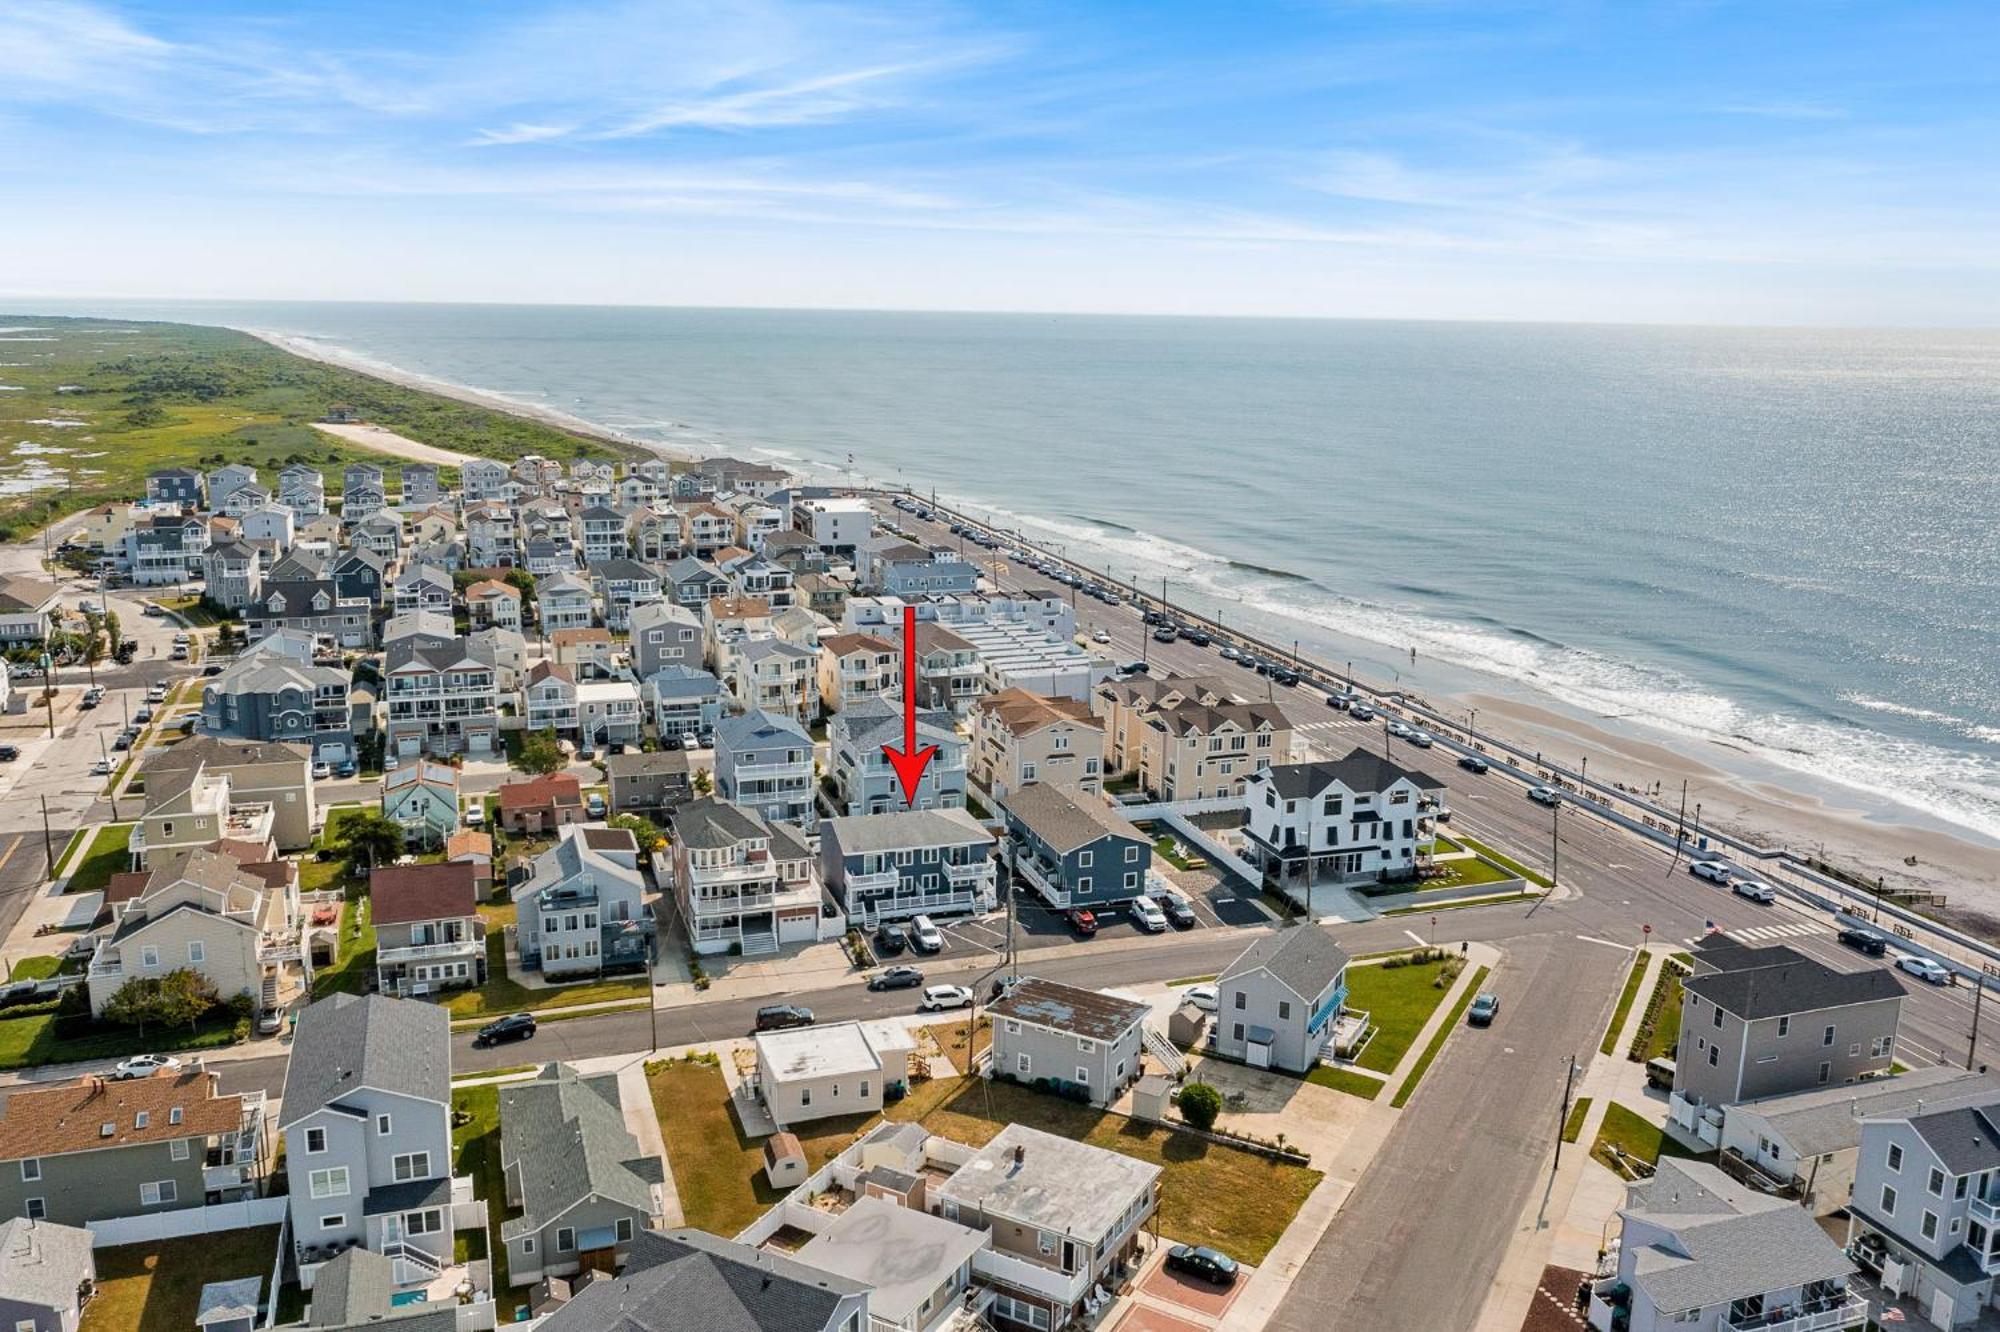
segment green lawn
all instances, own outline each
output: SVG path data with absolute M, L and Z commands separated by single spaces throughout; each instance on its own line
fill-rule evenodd
M 1423 880 L 1420 891 L 1424 892 L 1471 887 L 1506 881 L 1514 877 L 1514 873 L 1496 866 L 1482 859 L 1474 857 L 1460 860 L 1450 860 L 1439 863 L 1436 867 L 1441 873 Z
M 143 1034 L 133 1029 L 106 1026 L 85 1035 L 59 1040 L 53 1031 L 57 1016 L 51 1011 L 24 1016 L 0 1018 L 0 1071 L 45 1065 L 121 1058 L 148 1051 L 174 1051 L 214 1049 L 234 1043 L 234 1020 L 228 1017 L 206 1020 L 193 1031 L 148 1027 Z
M 1180 870 L 1192 870 L 1205 867 L 1207 862 L 1199 857 L 1183 856 L 1176 851 L 1176 845 L 1179 840 L 1175 835 L 1169 833 L 1158 836 L 1153 843 L 1154 853 Z
M 1600 1046 L 1600 1053 L 1607 1056 L 1613 1053 L 1617 1038 L 1626 1020 L 1646 971 L 1649 959 L 1645 953 L 1636 955 Z
M 1380 965 L 1352 966 L 1348 974 L 1349 992 L 1347 1008 L 1367 1011 L 1376 1030 L 1355 1062 L 1360 1066 L 1384 1074 L 1392 1073 L 1449 989 L 1436 984 L 1446 962 L 1434 961 L 1411 966 L 1389 967 Z
M 1404 1106 L 1456 1027 L 1490 969 L 1482 965 L 1473 975 L 1454 1004 L 1447 1019 L 1439 1025 L 1432 1039 L 1391 1102 L 1392 1106 L 1399 1109 Z
M 267 1286 L 275 1262 L 280 1227 L 264 1226 L 96 1250 L 97 1294 L 85 1307 L 78 1332 L 185 1332 L 194 1327 L 201 1287 L 207 1282 L 260 1276 Z
M 77 893 L 103 890 L 114 874 L 131 869 L 129 845 L 133 824 L 112 824 L 99 829 L 83 859 L 66 884 L 65 893 Z
M 1528 867 L 1521 862 L 1496 850 L 1490 846 L 1470 836 L 1462 835 L 1458 839 L 1466 849 L 1472 850 L 1496 862 L 1514 874 L 1542 888 L 1553 887 L 1551 880 L 1545 875 Z
M 1387 1084 L 1381 1080 L 1351 1070 L 1325 1064 L 1316 1064 L 1304 1079 L 1308 1082 L 1368 1100 L 1376 1099 Z
M 455 1124 L 453 1129 L 454 1173 L 475 1179 L 475 1193 L 486 1201 L 488 1212 L 488 1246 L 492 1262 L 494 1294 L 500 1322 L 514 1322 L 518 1305 L 527 1301 L 513 1297 L 506 1248 L 500 1237 L 503 1222 L 515 1214 L 506 1205 L 505 1181 L 500 1158 L 498 1087 L 489 1085 L 456 1089 L 451 1093 Z M 463 1123 L 455 1122 L 462 1115 L 470 1117 Z
M 1607 1105 L 1599 1133 L 1591 1149 L 1591 1156 L 1620 1174 L 1611 1150 L 1614 1146 L 1627 1155 L 1649 1165 L 1656 1165 L 1661 1156 L 1692 1158 L 1698 1155 L 1664 1134 L 1663 1130 L 1619 1103 L 1612 1102 Z
M 10 970 L 10 979 L 17 981 L 46 979 L 57 974 L 62 964 L 61 957 L 38 955 L 21 958 L 14 962 Z
M 1579 1137 L 1592 1102 L 1592 1097 L 1580 1097 L 1573 1102 L 1562 1131 L 1562 1140 L 1566 1143 L 1575 1143 Z
M 481 910 L 487 921 L 488 979 L 480 988 L 454 991 L 444 1002 L 455 1020 L 495 1016 L 522 1011 L 536 1011 L 620 1000 L 640 1000 L 650 995 L 650 986 L 644 976 L 634 975 L 544 988 L 521 985 L 506 973 L 504 925 L 512 921 L 513 908 L 509 903 L 503 920 L 498 912 Z
M 335 993 L 365 994 L 375 971 L 376 935 L 369 900 L 358 886 L 350 885 L 341 909 L 337 956 L 333 964 L 318 970 L 313 978 L 313 996 L 318 998 Z

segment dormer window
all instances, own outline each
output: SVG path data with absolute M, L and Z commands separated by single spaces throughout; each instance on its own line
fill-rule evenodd
M 141 1110 L 136 1112 L 134 1118 L 134 1130 L 143 1130 L 149 1126 L 150 1116 L 148 1111 Z

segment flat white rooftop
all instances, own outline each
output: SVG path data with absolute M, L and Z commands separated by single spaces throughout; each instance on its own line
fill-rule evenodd
M 761 1060 L 775 1080 L 788 1081 L 879 1072 L 883 1066 L 879 1056 L 858 1022 L 848 1022 L 758 1034 L 754 1038 Z

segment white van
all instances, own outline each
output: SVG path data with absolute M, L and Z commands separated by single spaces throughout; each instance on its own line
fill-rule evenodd
M 942 934 L 928 915 L 917 915 L 910 921 L 910 930 L 914 947 L 919 951 L 925 953 L 938 953 L 944 948 L 944 940 Z
M 1141 895 L 1132 899 L 1129 905 L 1130 914 L 1139 927 L 1149 933 L 1160 933 L 1168 930 L 1168 922 L 1163 911 L 1157 902 L 1150 896 Z

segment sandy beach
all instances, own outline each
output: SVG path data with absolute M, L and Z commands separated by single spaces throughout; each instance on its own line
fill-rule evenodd
M 670 460 L 689 461 L 697 455 L 619 432 L 556 410 L 495 393 L 485 392 L 391 367 L 312 340 L 250 327 L 236 329 L 290 354 L 337 367 L 394 384 L 528 419 L 585 437 L 646 449 Z M 440 457 L 428 460 L 455 464 L 460 456 L 421 445 Z M 366 440 L 350 437 L 350 441 L 365 447 L 377 447 Z
M 343 424 L 316 422 L 314 428 L 356 446 L 417 462 L 445 466 L 460 466 L 476 460 L 474 456 L 433 446 L 407 437 L 381 427 L 363 424 Z

